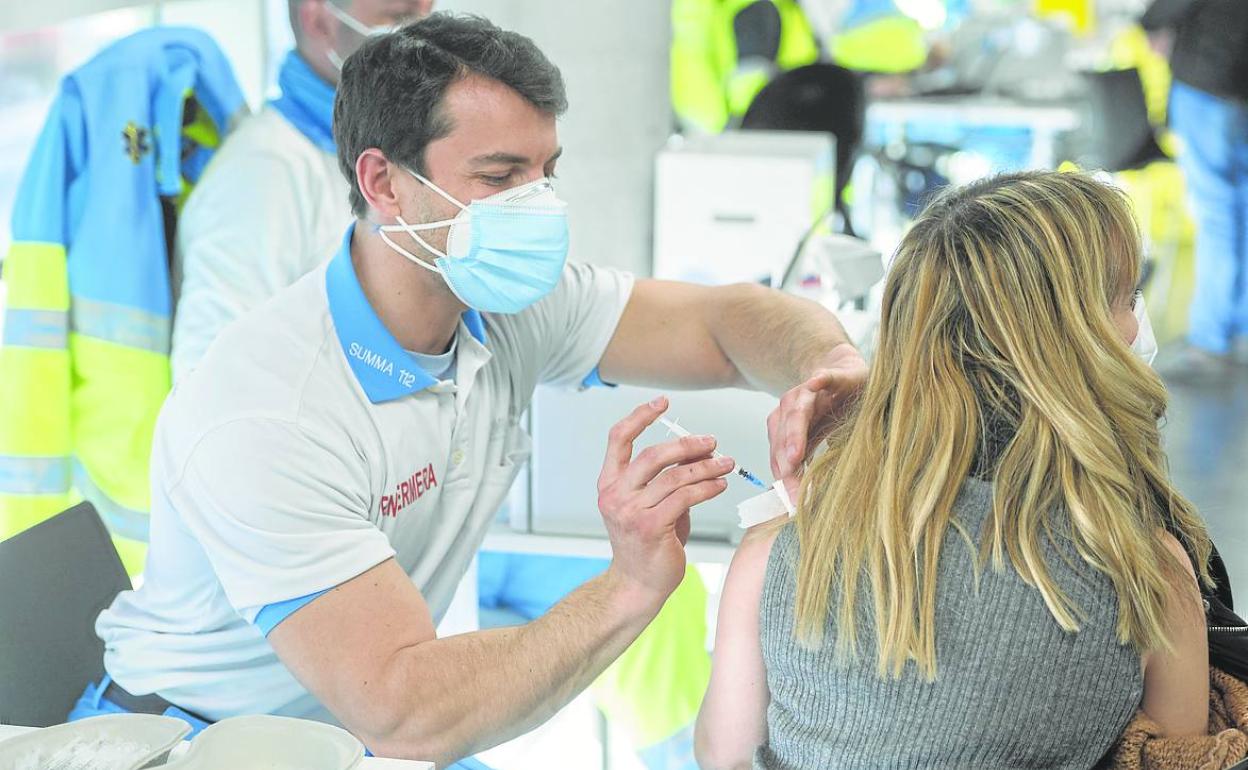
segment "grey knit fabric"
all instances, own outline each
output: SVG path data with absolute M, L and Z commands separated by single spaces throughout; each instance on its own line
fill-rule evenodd
M 1115 640 L 1116 596 L 1109 581 L 1082 561 L 1064 535 L 1046 554 L 1053 577 L 1085 614 L 1080 633 L 1064 634 L 1048 611 L 1039 592 L 1025 584 L 1008 563 L 1001 573 L 987 566 L 976 590 L 973 552 L 951 526 L 944 541 L 937 584 L 937 680 L 926 683 L 911 663 L 900 680 L 882 679 L 876 675 L 875 641 L 869 586 L 859 603 L 859 658 L 844 665 L 834 660 L 835 622 L 830 618 L 823 647 L 815 652 L 798 645 L 793 636 L 798 543 L 792 526 L 781 531 L 769 557 L 761 605 L 761 642 L 771 700 L 767 714 L 768 739 L 754 757 L 755 770 L 828 770 L 834 768 L 915 769 L 1090 768 L 1109 750 L 1140 704 L 1143 688 L 1140 655 Z M 960 493 L 953 514 L 976 542 L 991 508 L 991 484 L 970 478 Z M 1054 515 L 1054 528 L 1065 533 L 1061 518 Z

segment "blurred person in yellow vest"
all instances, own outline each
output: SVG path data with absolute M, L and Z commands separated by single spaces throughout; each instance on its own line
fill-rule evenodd
M 893 0 L 830 0 L 820 3 L 800 3 L 795 0 L 674 0 L 672 7 L 671 99 L 681 127 L 712 134 L 736 125 L 760 90 L 778 74 L 826 59 L 844 68 L 867 73 L 905 73 L 921 67 L 928 56 L 923 27 Z

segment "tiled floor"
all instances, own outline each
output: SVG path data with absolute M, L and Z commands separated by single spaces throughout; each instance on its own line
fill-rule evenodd
M 1181 491 L 1191 499 L 1206 519 L 1213 540 L 1223 557 L 1229 572 L 1238 610 L 1243 614 L 1248 605 L 1248 370 L 1240 368 L 1229 382 L 1215 386 L 1170 386 L 1171 404 L 1163 435 L 1170 460 L 1173 479 Z

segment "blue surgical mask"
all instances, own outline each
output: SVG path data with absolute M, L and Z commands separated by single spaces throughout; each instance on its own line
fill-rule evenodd
M 543 298 L 559 284 L 567 258 L 569 235 L 565 204 L 557 198 L 550 180 L 543 178 L 464 205 L 421 175 L 409 170 L 414 177 L 461 210 L 453 219 L 413 225 L 396 216 L 398 224 L 379 227 L 381 238 L 394 250 L 416 264 L 441 275 L 449 287 L 465 305 L 482 312 L 517 313 Z M 388 234 L 394 232 L 404 232 L 437 258 L 432 265 L 398 245 Z M 431 246 L 419 232 L 449 227 L 446 254 Z

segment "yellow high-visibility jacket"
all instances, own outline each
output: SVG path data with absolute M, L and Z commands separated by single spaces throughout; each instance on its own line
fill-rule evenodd
M 741 59 L 735 23 L 739 14 L 755 4 L 756 0 L 674 0 L 672 4 L 672 42 L 670 54 L 670 85 L 672 105 L 683 124 L 708 133 L 719 133 L 731 120 L 742 116 L 755 96 L 770 80 L 776 70 L 785 71 L 813 63 L 819 58 L 819 51 L 808 21 L 796 0 L 770 0 L 780 19 L 780 35 L 774 59 L 769 63 Z
M 206 163 L 220 135 L 245 103 L 230 66 L 213 40 L 200 30 L 157 26 L 114 43 L 64 79 L 21 181 L 13 214 L 11 247 L 2 265 L 7 297 L 0 355 L 0 538 L 11 536 L 85 498 L 95 504 L 116 540 L 129 570 L 139 570 L 147 531 L 149 453 L 156 415 L 170 386 L 169 353 L 172 302 L 168 246 L 177 206 Z

